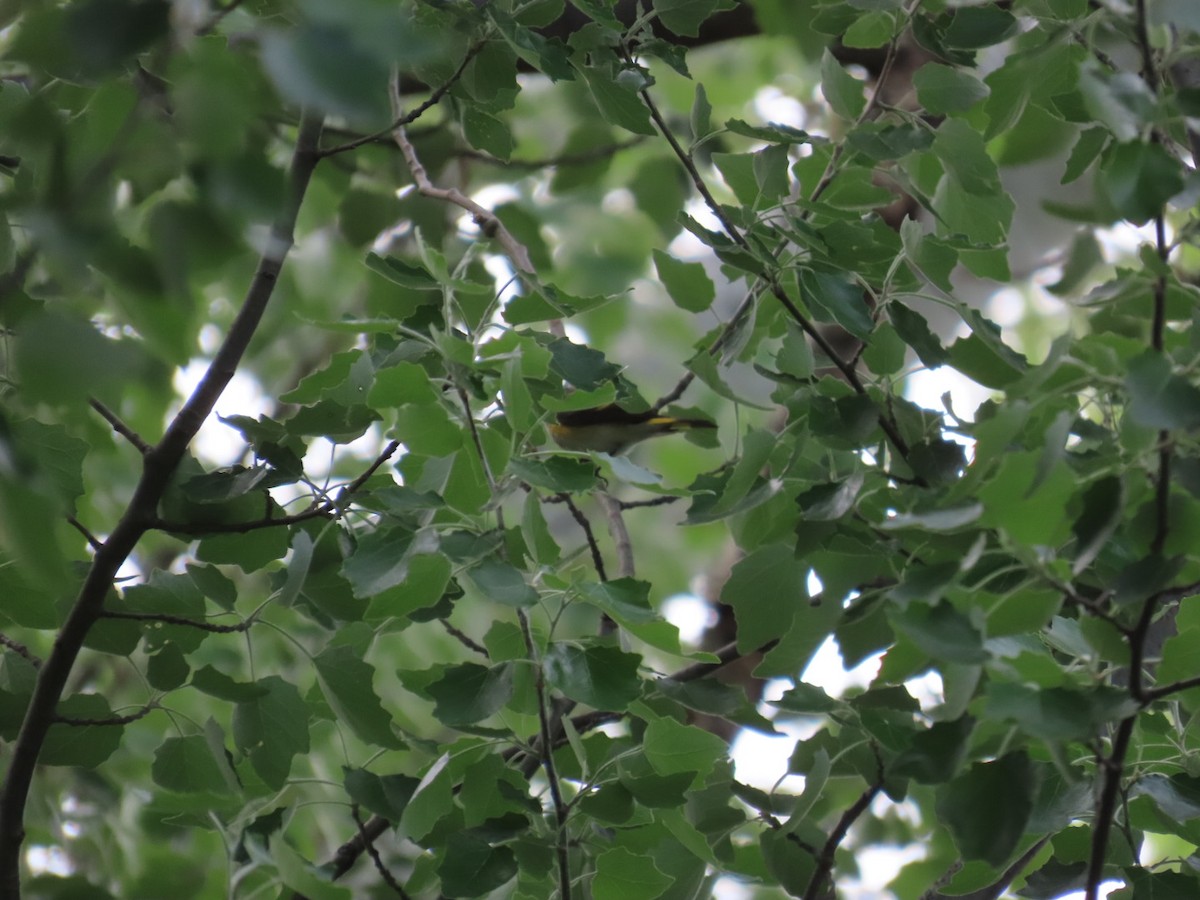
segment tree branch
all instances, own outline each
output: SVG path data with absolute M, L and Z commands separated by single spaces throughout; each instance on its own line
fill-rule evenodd
M 584 532 L 587 543 L 591 554 L 594 567 L 601 582 L 608 581 L 604 561 L 594 534 L 588 520 L 572 499 L 568 493 L 563 492 L 556 495 L 566 506 L 572 516 Z
M 883 783 L 882 765 L 880 764 L 876 779 L 850 807 L 845 810 L 829 836 L 817 858 L 817 865 L 803 896 L 804 900 L 819 900 L 833 868 L 835 854 L 854 822 L 869 808 L 870 804 L 882 789 Z
M 535 274 L 527 249 L 508 230 L 496 215 L 456 189 L 440 188 L 433 184 L 408 137 L 402 120 L 398 76 L 391 79 L 391 93 L 393 108 L 399 123 L 392 130 L 393 137 L 405 157 L 418 190 L 424 196 L 445 201 L 457 206 L 470 213 L 485 236 L 493 238 L 499 243 L 518 271 L 527 275 Z
M 115 413 L 97 399 L 91 398 L 88 404 L 109 423 L 115 432 L 125 438 L 131 445 L 135 447 L 142 456 L 149 454 L 153 448 L 134 431 L 127 426 Z
M 709 189 L 689 153 L 681 146 L 666 122 L 647 88 L 641 88 L 639 94 L 653 121 L 683 167 L 711 213 L 716 217 L 727 236 L 746 252 L 757 256 L 752 245 L 726 214 Z M 780 303 L 788 314 L 840 372 L 857 394 L 870 397 L 853 364 L 843 359 L 824 336 L 790 298 L 774 274 L 762 274 L 766 288 Z M 892 417 L 882 408 L 878 413 L 878 421 L 885 435 L 902 457 L 908 457 L 909 448 Z
M 119 568 L 128 558 L 146 530 L 180 460 L 237 369 L 273 294 L 282 265 L 293 243 L 293 231 L 300 206 L 318 159 L 318 145 L 322 124 L 321 117 L 306 113 L 301 121 L 289 170 L 287 203 L 278 218 L 237 317 L 198 386 L 173 419 L 162 439 L 144 455 L 142 472 L 132 498 L 111 534 L 93 556 L 91 566 L 56 638 L 54 649 L 41 668 L 17 738 L 11 748 L 10 764 L 0 791 L 0 898 L 20 897 L 20 866 L 25 808 L 36 765 L 57 705 L 87 635 L 103 611 L 104 602 Z
M 52 717 L 54 723 L 80 727 L 126 725 L 139 720 L 160 707 L 157 703 L 150 703 L 143 707 L 135 713 L 124 716 L 95 719 L 66 716 L 56 714 Z
M 98 618 L 138 621 L 149 621 L 195 628 L 207 632 L 224 634 L 245 632 L 253 626 L 255 619 L 250 619 L 234 625 L 221 625 L 169 614 L 129 612 L 123 611 L 102 610 Z
M 517 609 L 517 615 L 528 654 L 536 669 L 535 686 L 540 734 L 541 765 L 545 770 L 557 826 L 555 846 L 559 873 L 559 900 L 570 900 L 572 883 L 569 860 L 569 844 L 567 828 L 568 809 L 563 799 L 553 757 L 554 744 L 548 716 L 544 673 L 527 617 L 522 609 Z
M 357 828 L 357 833 L 363 846 L 370 857 L 376 869 L 384 881 L 401 900 L 410 900 L 410 896 L 391 874 L 382 861 L 377 850 L 374 845 L 374 838 L 369 838 L 366 832 L 365 826 L 360 816 L 357 804 L 351 807 L 351 813 Z
M 0 645 L 5 647 L 21 656 L 35 668 L 40 668 L 42 664 L 42 660 L 31 652 L 25 645 L 1 633 L 0 634 Z
M 456 70 L 446 81 L 431 92 L 428 98 L 407 113 L 401 113 L 398 108 L 398 104 L 394 102 L 395 121 L 386 128 L 373 134 L 365 135 L 339 145 L 322 150 L 320 154 L 322 158 L 334 156 L 357 148 L 366 144 L 383 140 L 394 134 L 397 129 L 401 129 L 415 121 L 438 102 L 461 77 L 468 65 L 482 49 L 486 42 L 481 39 L 470 47 Z M 399 92 L 398 78 L 395 82 L 397 97 Z

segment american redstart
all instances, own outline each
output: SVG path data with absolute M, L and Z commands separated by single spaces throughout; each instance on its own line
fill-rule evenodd
M 614 455 L 622 452 L 635 443 L 651 437 L 690 430 L 715 428 L 716 424 L 708 420 L 663 416 L 651 411 L 632 413 L 613 403 L 598 407 L 558 413 L 554 422 L 548 425 L 551 436 L 558 445 L 566 450 L 603 452 Z

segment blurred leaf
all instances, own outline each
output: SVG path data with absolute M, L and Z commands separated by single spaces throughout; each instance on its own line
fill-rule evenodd
M 931 115 L 939 115 L 965 111 L 990 94 L 989 87 L 969 72 L 936 63 L 927 63 L 916 72 L 913 79 L 919 101 Z

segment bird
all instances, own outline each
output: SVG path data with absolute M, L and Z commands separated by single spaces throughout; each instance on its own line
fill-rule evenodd
M 664 416 L 655 411 L 631 412 L 611 403 L 591 408 L 560 412 L 548 426 L 551 437 L 562 449 L 576 451 L 593 451 L 616 455 L 622 453 L 634 444 L 651 437 L 699 429 L 716 429 L 715 423 L 704 419 Z

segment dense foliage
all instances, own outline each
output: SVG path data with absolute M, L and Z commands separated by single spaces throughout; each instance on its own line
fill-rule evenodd
M 1200 897 L 1200 597 L 1200 341 L 1192 119 L 1200 116 L 1200 7 L 1189 0 L 655 0 L 652 6 L 573 0 L 574 20 L 556 25 L 564 0 L 231 0 L 29 0 L 0 7 L 0 713 L 0 897 L 662 897 L 846 895 L 869 848 L 909 848 L 890 889 L 896 897 L 1050 897 L 1115 880 L 1124 898 Z M 611 404 L 716 420 L 720 428 L 645 444 L 628 456 L 560 452 L 546 438 L 556 413 Z M 786 779 L 765 786 L 731 743 L 745 730 L 795 735 Z M 830 637 L 848 666 L 879 658 L 871 684 L 833 696 L 801 676 Z M 684 640 L 662 611 L 679 594 L 695 594 L 714 610 L 702 640 Z M 986 392 L 977 411 L 946 395 L 951 372 Z M 1007 286 L 1003 329 L 976 299 Z

